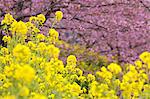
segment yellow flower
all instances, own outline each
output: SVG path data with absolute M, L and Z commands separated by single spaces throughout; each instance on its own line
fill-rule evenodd
M 109 91 L 108 91 L 107 95 L 109 98 L 108 99 L 111 97 L 114 97 L 111 99 L 118 99 L 115 95 L 116 91 L 115 93 L 115 90 L 111 90 Z M 115 97 L 117 98 L 114 98 Z
M 26 62 L 27 58 L 28 60 L 31 54 L 30 50 L 27 46 L 19 44 L 17 45 L 16 46 L 13 50 L 13 55 L 19 60 L 25 60 Z
M 87 78 L 88 82 L 93 81 L 95 80 L 95 76 L 91 74 L 88 74 Z
M 28 29 L 28 33 L 32 35 L 31 36 L 36 34 L 41 31 L 37 28 L 36 27 L 35 25 L 30 22 L 27 22 L 25 23 Z
M 5 55 L 9 54 L 8 48 L 4 47 L 2 49 L 1 47 L 1 52 Z
M 5 42 L 9 43 L 11 39 L 11 37 L 9 36 L 4 36 L 2 40 Z
M 8 82 L 4 83 L 3 87 L 6 88 L 8 88 L 12 86 L 12 83 L 7 81 Z
M 29 41 L 27 45 L 28 45 L 28 46 L 31 50 L 35 50 L 36 46 L 36 44 L 35 44 L 31 41 Z
M 137 69 L 141 69 L 142 67 L 142 62 L 140 60 L 136 60 L 135 63 Z
M 145 84 L 143 87 L 145 92 L 145 90 L 150 90 L 150 85 L 149 84 Z
M 120 81 L 119 79 L 116 79 L 114 82 L 115 85 L 118 86 L 119 86 L 121 82 Z
M 49 35 L 50 37 L 49 38 L 50 42 L 55 43 L 57 40 L 58 42 L 59 33 L 54 29 L 50 29 L 49 31 Z
M 16 21 L 14 21 L 10 26 L 9 30 L 13 33 L 11 34 L 15 34 L 17 27 L 18 22 Z
M 137 71 L 132 72 L 134 71 L 130 71 L 128 72 L 124 75 L 123 76 L 123 81 L 125 82 L 132 81 L 133 82 L 137 80 L 138 79 L 138 75 Z
M 82 90 L 83 90 L 83 93 L 86 93 L 87 91 L 87 90 L 84 86 Z
M 111 74 L 113 73 L 109 72 L 104 66 L 101 68 L 101 72 L 99 71 L 96 72 L 97 77 L 100 77 L 104 79 L 111 79 L 113 75 Z
M 15 20 L 12 15 L 11 16 L 9 12 L 8 14 L 5 14 L 5 16 L 1 23 L 1 24 L 5 24 L 8 25 L 12 24 Z
M 143 52 L 139 57 L 143 62 L 147 64 L 150 63 L 150 53 L 148 52 Z
M 68 78 L 72 81 L 74 81 L 78 79 L 78 77 L 75 73 L 74 75 L 72 75 Z
M 141 73 L 139 74 L 141 78 L 138 79 L 143 80 L 146 81 L 144 80 L 148 81 L 148 75 L 144 73 Z
M 12 67 L 13 65 L 9 66 L 5 66 L 4 69 L 4 74 L 8 77 L 12 76 L 13 75 L 14 67 Z
M 38 86 L 40 90 L 44 90 L 45 88 L 45 84 L 43 83 L 39 83 L 39 86 Z
M 35 77 L 35 71 L 32 67 L 28 65 L 23 65 L 25 66 L 20 67 L 17 69 L 16 69 L 14 77 L 17 79 L 22 80 L 25 82 L 30 83 Z
M 59 48 L 55 47 L 52 43 L 52 45 L 47 46 L 47 51 L 51 59 L 52 58 L 58 58 L 59 56 L 60 51 Z
M 12 24 L 10 29 L 12 32 L 12 34 L 16 33 L 18 35 L 22 34 L 20 35 L 26 35 L 26 34 L 28 30 L 28 29 L 25 23 L 21 21 L 17 22 L 13 22 L 13 24 Z
M 33 16 L 29 18 L 29 22 L 34 23 L 36 20 L 37 22 L 37 17 Z
M 6 64 L 6 62 L 5 57 L 1 56 L 0 55 L 1 64 Z
M 49 31 L 49 35 L 52 37 L 58 38 L 59 34 L 55 29 L 50 29 Z
M 74 96 L 78 96 L 81 92 L 82 93 L 81 87 L 76 83 L 74 82 L 73 84 L 68 86 L 72 95 Z
M 44 15 L 43 14 L 39 14 L 38 16 L 37 14 L 37 19 L 42 23 L 44 23 L 46 19 Z
M 28 29 L 29 30 L 35 27 L 35 25 L 30 22 L 27 22 L 25 23 Z
M 6 80 L 6 76 L 4 74 L 0 73 L 0 81 L 2 81 Z
M 93 96 L 97 97 L 98 96 L 102 96 L 102 95 L 99 91 L 101 90 L 96 86 L 98 86 L 98 82 L 94 81 L 95 82 L 90 83 L 89 87 L 90 89 L 89 90 L 89 94 L 91 94 Z
M 37 37 L 37 38 L 39 41 L 43 41 L 45 38 L 46 37 L 42 34 L 38 34 Z
M 20 91 L 20 96 L 28 96 L 30 91 L 29 90 L 26 86 L 23 86 Z
M 78 76 L 78 80 L 82 83 L 84 83 L 86 81 L 86 77 L 84 76 L 80 76 L 79 78 Z
M 83 75 L 83 71 L 81 69 L 77 68 L 75 68 L 75 71 L 76 75 L 81 76 Z
M 123 70 L 121 68 L 118 64 L 114 63 L 110 63 L 112 64 L 108 65 L 108 71 L 109 69 L 112 73 L 117 74 L 121 72 Z
M 5 96 L 1 99 L 15 99 L 17 98 L 13 95 L 7 95 L 9 96 Z
M 103 72 L 107 71 L 106 67 L 103 66 L 101 69 L 102 73 Z
M 40 51 L 41 55 L 45 53 L 47 48 L 45 43 L 44 42 L 40 42 L 38 45 L 38 46 L 37 50 Z
M 59 21 L 63 18 L 63 13 L 60 11 L 56 11 L 55 16 L 56 20 Z
M 133 72 L 136 72 L 136 69 L 134 65 L 130 64 L 129 64 L 127 68 L 127 70 L 129 70 Z
M 76 58 L 74 55 L 69 55 L 67 58 L 67 65 L 71 65 L 76 66 L 77 59 Z

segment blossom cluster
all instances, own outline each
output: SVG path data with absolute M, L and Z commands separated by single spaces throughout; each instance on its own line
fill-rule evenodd
M 86 45 L 90 49 L 94 50 L 103 55 L 107 55 L 111 60 L 112 58 L 124 63 L 129 62 L 131 63 L 137 59 L 140 54 L 145 50 L 150 51 L 150 43 L 148 43 L 150 39 L 149 32 L 149 18 L 150 14 L 149 12 L 150 0 L 72 0 L 16 0 L 1 0 L 0 9 L 0 22 L 6 13 L 10 13 L 18 20 L 22 20 L 27 21 L 30 16 L 36 15 L 42 12 L 46 17 L 48 19 L 41 30 L 43 33 L 47 33 L 47 31 L 51 23 L 51 19 L 50 18 L 54 16 L 54 12 L 58 9 L 62 10 L 65 14 L 63 19 L 59 25 L 58 23 L 57 30 L 61 33 L 60 38 L 72 44 L 79 44 Z
M 7 43 L 7 47 L 2 47 L 1 45 L 0 52 L 0 94 L 0 98 L 5 99 L 121 99 L 131 99 L 141 98 L 146 99 L 150 98 L 150 81 L 149 77 L 150 67 L 150 52 L 143 52 L 135 62 L 135 64 L 128 64 L 121 66 L 116 63 L 111 63 L 107 66 L 103 66 L 93 73 L 85 74 L 83 70 L 79 68 L 77 63 L 77 59 L 75 55 L 69 55 L 65 65 L 62 60 L 58 59 L 61 52 L 57 45 L 63 44 L 59 38 L 59 34 L 52 26 L 49 30 L 48 36 L 41 33 L 39 28 L 42 26 L 45 21 L 45 16 L 41 14 L 36 16 L 31 17 L 28 22 L 16 21 L 10 14 L 6 14 L 5 17 L 1 23 L 3 25 L 3 29 L 7 35 L 3 37 L 4 42 Z M 55 20 L 53 25 L 61 20 L 64 14 L 60 11 L 55 13 Z

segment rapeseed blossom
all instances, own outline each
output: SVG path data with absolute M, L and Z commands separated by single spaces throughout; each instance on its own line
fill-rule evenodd
M 51 29 L 49 30 L 49 34 L 50 38 L 49 36 L 49 42 L 55 44 L 55 42 L 59 41 L 58 40 L 59 34 L 55 29 Z
M 35 71 L 32 67 L 28 65 L 23 65 L 25 66 L 19 66 L 15 71 L 14 78 L 16 78 L 16 79 L 24 81 L 26 83 L 30 83 L 35 77 Z
M 102 78 L 105 79 L 112 79 L 113 74 L 110 72 L 104 67 L 103 68 L 102 66 L 101 71 L 96 72 L 96 74 L 97 76 Z
M 37 17 L 33 16 L 29 18 L 29 22 L 34 23 L 36 20 L 37 22 Z
M 139 57 L 144 63 L 149 64 L 150 62 L 150 53 L 148 52 L 143 52 Z
M 11 25 L 15 20 L 11 14 L 9 13 L 7 14 L 5 14 L 5 16 L 1 23 L 2 24 Z
M 67 64 L 70 65 L 76 65 L 77 60 L 75 56 L 73 55 L 69 55 L 67 58 Z
M 6 96 L 5 96 L 1 99 L 15 99 L 17 98 L 13 95 L 8 95 Z
M 110 63 L 112 64 L 108 65 L 108 71 L 109 69 L 112 73 L 117 74 L 121 72 L 122 70 L 120 66 L 114 63 Z
M 11 37 L 9 36 L 4 36 L 2 40 L 7 43 L 9 43 L 11 39 Z
M 58 22 L 63 18 L 63 13 L 60 11 L 56 11 L 55 16 L 55 17 Z
M 60 60 L 61 51 L 58 45 L 64 42 L 59 40 L 59 33 L 55 29 L 51 28 L 49 31 L 49 35 L 45 36 L 44 34 L 40 33 L 39 27 L 46 21 L 45 16 L 42 14 L 35 16 L 31 17 L 28 22 L 25 23 L 21 21 L 17 22 L 10 14 L 7 14 L 1 24 L 9 25 L 4 30 L 6 33 L 11 32 L 11 36 L 7 35 L 3 37 L 3 41 L 7 43 L 7 47 L 1 47 L 0 50 L 0 92 L 1 94 L 0 99 L 21 99 L 19 98 L 28 99 L 73 99 L 71 98 L 78 99 L 117 99 L 121 98 L 126 99 L 136 99 L 140 98 L 145 99 L 149 99 L 150 89 L 150 80 L 149 76 L 150 68 L 150 52 L 143 52 L 136 61 L 132 64 L 119 65 L 116 63 L 111 63 L 107 66 L 98 67 L 99 70 L 92 72 L 83 68 L 80 68 L 76 56 L 72 54 L 67 57 L 66 62 Z M 63 16 L 61 11 L 56 12 L 55 21 L 59 22 Z M 24 41 L 26 37 L 29 40 Z
M 32 36 L 40 32 L 40 30 L 35 26 L 36 25 L 30 22 L 26 22 L 25 25 L 26 23 L 27 29 L 28 29 L 27 34 L 31 34 L 31 36 Z
M 44 23 L 46 19 L 44 15 L 43 14 L 39 14 L 38 16 L 37 14 L 37 19 L 42 23 Z
M 30 91 L 29 90 L 26 86 L 23 86 L 20 91 L 19 95 L 22 96 L 28 96 Z
M 28 30 L 28 29 L 25 23 L 21 21 L 17 22 L 15 22 L 17 21 L 13 22 L 10 29 L 12 32 L 12 34 L 21 35 L 26 35 L 26 34 Z
M 91 74 L 88 74 L 87 77 L 88 82 L 95 81 L 95 76 Z
M 31 50 L 35 50 L 36 48 L 36 44 L 35 44 L 31 41 L 29 41 L 27 45 L 28 45 L 28 46 Z
M 40 14 L 36 16 L 32 16 L 29 18 L 29 22 L 33 24 L 38 28 L 40 26 L 42 26 L 46 19 L 44 15 L 42 14 Z
M 38 33 L 37 38 L 39 41 L 44 41 L 45 40 L 45 36 L 43 34 L 39 34 Z
M 27 61 L 29 58 L 31 54 L 29 47 L 28 47 L 24 45 L 18 44 L 14 47 L 13 52 L 13 56 L 15 56 L 17 60 L 22 61 Z

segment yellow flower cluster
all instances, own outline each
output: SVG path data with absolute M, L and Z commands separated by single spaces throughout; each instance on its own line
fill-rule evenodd
M 7 43 L 9 43 L 11 39 L 11 37 L 9 36 L 4 36 L 2 40 Z
M 36 24 L 37 26 L 38 24 L 41 25 L 45 22 L 46 19 L 44 15 L 43 14 L 39 14 L 39 15 L 36 16 L 38 17 L 34 16 L 30 17 L 29 21 L 32 23 Z
M 41 31 L 35 26 L 35 24 L 30 23 L 32 22 L 27 22 L 24 24 L 26 24 L 28 31 L 27 32 L 29 35 L 30 33 L 32 37 L 33 36 Z
M 55 17 L 58 22 L 63 18 L 63 13 L 60 11 L 56 11 L 55 16 Z
M 143 52 L 139 57 L 146 65 L 147 63 L 149 70 L 150 68 L 150 59 L 149 61 L 150 57 L 150 53 L 148 52 Z
M 66 60 L 65 64 L 59 59 L 60 53 L 60 48 L 56 47 L 60 44 L 59 33 L 55 29 L 51 28 L 48 36 L 43 35 L 39 30 L 37 24 L 45 22 L 45 17 L 41 14 L 36 17 L 31 17 L 29 22 L 24 23 L 23 21 L 17 22 L 13 20 L 11 15 L 8 14 L 2 23 L 10 26 L 11 33 L 14 35 L 10 36 L 4 36 L 3 39 L 7 43 L 7 47 L 2 47 L 0 50 L 0 99 L 121 99 L 150 99 L 150 81 L 149 77 L 150 69 L 150 52 L 144 52 L 140 55 L 138 60 L 135 61 L 135 64 L 126 64 L 122 66 L 116 63 L 111 63 L 107 66 L 99 67 L 99 70 L 92 73 L 88 71 L 80 69 L 77 59 L 75 55 L 69 55 Z M 56 17 L 59 22 L 62 18 L 62 13 L 57 11 L 55 19 Z M 25 37 L 27 37 L 27 34 L 29 38 L 26 38 L 30 41 L 25 41 Z M 41 21 L 35 21 L 39 19 Z
M 109 69 L 112 73 L 117 74 L 121 72 L 123 70 L 121 68 L 118 64 L 112 63 L 109 65 L 108 66 L 108 71 Z
M 13 56 L 18 60 L 22 61 L 23 60 L 27 61 L 29 58 L 31 54 L 30 50 L 27 46 L 19 44 L 18 44 L 14 47 L 13 52 Z
M 15 20 L 12 15 L 11 16 L 9 12 L 8 14 L 5 14 L 5 16 L 1 23 L 3 26 L 3 24 L 10 25 L 15 21 Z
M 50 35 L 49 39 L 51 42 L 52 43 L 56 43 L 54 42 L 58 41 L 59 33 L 54 29 L 50 29 L 49 32 L 49 37 Z
M 10 31 L 11 29 L 12 34 L 16 34 L 21 35 L 19 34 L 26 35 L 28 29 L 27 28 L 26 24 L 24 22 L 20 21 L 18 22 L 16 21 L 12 23 L 11 26 Z
M 21 66 L 17 67 L 14 73 L 14 78 L 19 79 L 17 80 L 21 80 L 25 82 L 29 83 L 34 79 L 35 75 L 35 71 L 32 67 L 28 65 L 23 65 L 25 66 Z

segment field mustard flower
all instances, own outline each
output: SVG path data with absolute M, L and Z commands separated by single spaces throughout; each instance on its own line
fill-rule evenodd
M 1 23 L 2 24 L 11 25 L 15 20 L 11 14 L 9 13 L 7 14 L 5 14 L 5 16 Z
M 69 44 L 59 40 L 59 33 L 55 29 L 51 28 L 48 36 L 41 34 L 39 29 L 46 20 L 43 14 L 31 17 L 29 21 L 25 23 L 21 21 L 17 22 L 10 14 L 7 14 L 1 24 L 5 26 L 4 32 L 9 32 L 13 34 L 10 36 L 7 35 L 3 37 L 3 41 L 7 43 L 7 47 L 0 47 L 0 95 L 1 93 L 0 99 L 16 99 L 20 98 L 25 99 L 55 99 L 59 98 L 64 99 L 117 99 L 121 98 L 124 99 L 134 99 L 138 98 L 149 99 L 150 81 L 149 77 L 150 67 L 150 52 L 147 51 L 142 53 L 136 61 L 132 64 L 119 65 L 115 63 L 111 63 L 107 66 L 97 67 L 98 69 L 97 71 L 87 70 L 84 67 L 85 66 L 90 68 L 94 65 L 89 65 L 83 61 L 81 62 L 83 67 L 80 67 L 80 60 L 77 64 L 77 59 L 75 55 L 67 55 L 69 54 L 60 53 L 60 48 L 64 43 L 65 48 L 69 48 Z M 62 19 L 63 15 L 61 11 L 56 12 L 55 20 L 51 27 Z M 67 56 L 66 64 L 62 63 L 66 60 L 61 56 Z M 63 60 L 63 61 L 59 59 L 59 55 Z M 79 47 L 80 46 L 75 46 L 75 49 Z M 6 31 L 8 27 L 10 31 Z M 26 36 L 27 40 L 24 40 Z
M 91 74 L 88 74 L 87 77 L 88 82 L 95 81 L 95 76 Z
M 22 66 L 17 69 L 16 69 L 14 77 L 19 80 L 22 80 L 26 83 L 30 83 L 35 77 L 35 71 L 32 67 L 28 65 L 23 65 L 25 66 Z
M 12 95 L 8 95 L 6 96 L 5 96 L 2 98 L 0 99 L 17 99 L 16 96 Z
M 73 55 L 69 55 L 67 58 L 67 65 L 76 65 L 77 60 L 75 56 Z
M 45 40 L 45 36 L 43 34 L 39 34 L 38 33 L 37 38 L 39 41 L 44 41 Z
M 34 16 L 33 16 L 29 18 L 29 22 L 34 23 L 36 21 L 37 21 L 38 18 Z
M 56 41 L 58 41 L 59 33 L 54 29 L 50 29 L 49 32 L 49 37 L 50 35 L 49 40 L 50 42 L 55 44 Z
M 44 23 L 46 19 L 44 15 L 43 14 L 39 14 L 38 16 L 37 14 L 37 19 L 42 23 Z
M 139 57 L 143 62 L 147 64 L 150 63 L 150 53 L 148 52 L 143 52 Z
M 4 47 L 2 47 L 1 50 L 2 54 L 5 55 L 9 54 L 8 48 Z
M 27 31 L 28 31 L 27 27 L 24 22 L 20 21 L 18 22 L 13 22 L 13 24 L 12 24 L 10 29 L 14 35 L 15 32 L 17 35 L 26 35 Z
M 20 91 L 20 96 L 28 96 L 30 91 L 26 86 L 23 86 Z
M 63 13 L 60 11 L 56 11 L 55 16 L 55 17 L 58 22 L 63 18 Z
M 120 73 L 122 70 L 122 69 L 118 64 L 112 63 L 109 65 L 108 64 L 108 68 L 107 66 L 108 70 L 109 70 L 113 73 L 116 74 Z
M 17 44 L 13 50 L 13 54 L 17 59 L 21 60 L 25 60 L 29 59 L 29 58 L 31 54 L 30 50 L 27 46 L 19 44 Z
M 9 36 L 4 36 L 2 40 L 7 43 L 9 43 L 11 39 L 11 37 Z

